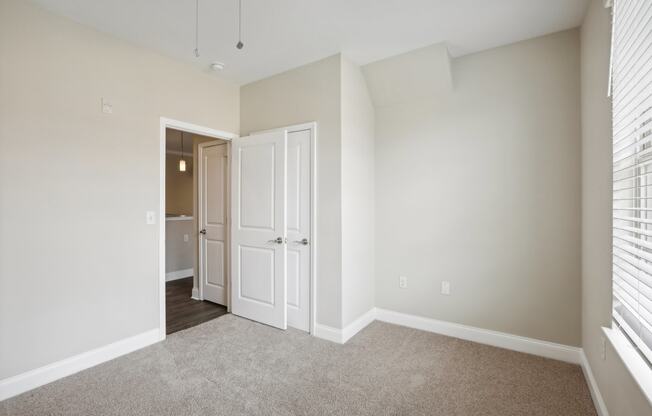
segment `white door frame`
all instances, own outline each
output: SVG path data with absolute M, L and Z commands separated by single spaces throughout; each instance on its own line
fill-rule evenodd
M 225 202 L 225 221 L 224 264 L 225 271 L 224 286 L 226 293 L 226 303 L 227 311 L 230 312 L 231 308 L 230 283 L 231 267 L 230 269 L 231 237 L 231 217 L 230 213 L 231 195 L 230 171 L 231 167 L 230 152 L 230 143 L 222 141 L 215 141 L 205 142 L 198 144 L 198 160 L 194 162 L 198 168 L 197 187 L 197 226 L 202 227 L 204 211 L 202 202 L 203 194 L 203 177 L 202 173 L 203 165 L 203 154 L 205 147 L 225 144 L 226 148 L 227 163 L 224 194 Z M 199 244 L 197 269 L 198 285 L 197 289 L 199 300 L 204 300 L 203 287 L 203 281 L 198 280 L 202 275 L 203 256 L 202 255 L 201 244 Z
M 229 141 L 239 136 L 233 133 L 218 130 L 168 118 L 160 117 L 159 165 L 159 234 L 158 265 L 159 269 L 158 274 L 159 319 L 159 339 L 163 341 L 166 337 L 166 305 L 165 292 L 166 288 L 165 273 L 165 228 L 166 224 L 165 211 L 166 159 L 166 129 L 170 128 L 181 131 Z
M 281 130 L 285 130 L 289 133 L 307 130 L 311 130 L 311 176 L 310 180 L 311 188 L 311 194 L 310 198 L 311 206 L 311 224 L 310 259 L 311 263 L 310 272 L 310 304 L 309 333 L 314 336 L 315 332 L 316 324 L 317 287 L 316 283 L 317 279 L 317 229 L 316 225 L 317 213 L 317 122 L 307 122 L 300 124 L 252 132 L 251 134 L 255 134 Z

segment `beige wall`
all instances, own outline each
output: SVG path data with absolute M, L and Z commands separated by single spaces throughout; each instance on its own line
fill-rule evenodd
M 193 181 L 193 159 L 191 154 L 185 156 L 186 166 L 186 172 L 179 171 L 178 167 L 181 156 L 168 153 L 166 156 L 166 214 L 193 216 L 193 200 L 194 196 Z
M 191 147 L 185 157 L 187 168 L 186 172 L 180 172 L 177 167 L 181 155 L 168 154 L 166 158 L 166 212 L 169 214 L 193 216 L 192 221 L 186 222 L 182 225 L 167 221 L 166 236 L 166 272 L 192 268 L 199 271 L 196 254 L 199 250 L 198 225 L 198 212 L 196 198 L 198 194 L 197 185 L 198 166 L 194 161 L 198 160 L 198 145 L 205 142 L 216 141 L 217 139 L 189 133 L 185 133 L 186 140 L 190 139 Z M 175 137 L 175 140 L 180 140 L 180 131 L 168 129 L 165 135 Z M 197 272 L 194 272 L 194 287 L 198 288 Z M 189 234 L 189 242 L 183 241 L 183 234 Z
M 342 327 L 346 326 L 375 306 L 374 250 L 375 246 L 374 231 L 374 175 L 375 171 L 374 156 L 374 110 L 364 77 L 360 68 L 345 58 L 342 58 L 341 86 L 342 138 L 341 148 L 342 190 Z
M 163 116 L 237 133 L 239 124 L 239 88 L 191 67 L 53 15 L 22 0 L 2 0 L 0 8 L 0 182 L 0 380 L 158 327 L 158 225 L 145 224 L 145 211 L 159 211 L 159 118 Z M 99 105 L 102 96 L 113 103 L 113 114 L 103 114 Z
M 166 189 L 165 193 L 166 205 L 166 215 L 182 215 L 190 217 L 194 215 L 195 196 L 194 165 L 193 145 L 195 140 L 191 137 L 189 142 L 191 146 L 184 157 L 186 164 L 186 172 L 181 172 L 178 168 L 181 155 L 166 153 Z M 195 268 L 195 263 L 197 234 L 195 231 L 194 218 L 182 221 L 167 220 L 165 233 L 166 247 L 166 273 Z M 169 140 L 172 135 L 176 141 L 181 140 L 181 131 L 167 129 L 166 134 Z M 184 235 L 188 235 L 188 241 L 184 241 Z
M 609 73 L 610 38 L 610 13 L 602 0 L 592 0 L 581 30 L 581 58 L 582 150 L 582 345 L 601 392 L 611 415 L 652 415 L 652 408 L 607 340 L 606 360 L 602 361 L 602 344 L 604 339 L 601 327 L 611 327 L 612 285 L 612 232 L 611 228 L 612 206 L 612 167 L 611 104 L 607 96 L 607 85 Z
M 337 55 L 241 87 L 241 130 L 243 135 L 262 130 L 314 121 L 318 123 L 317 150 L 318 154 L 317 167 L 318 193 L 317 197 L 318 213 L 316 228 L 318 241 L 317 252 L 317 323 L 339 328 L 341 324 L 341 139 L 340 87 L 341 57 Z
M 186 220 L 166 220 L 166 273 L 174 272 L 194 268 L 196 259 L 195 242 L 196 231 L 194 233 L 193 221 L 191 218 Z M 188 235 L 188 241 L 184 241 L 184 235 Z
M 454 91 L 376 110 L 376 307 L 575 346 L 580 346 L 580 181 L 579 32 L 572 30 L 458 58 L 453 63 Z M 451 281 L 451 296 L 440 295 L 440 285 L 443 280 Z M 408 289 L 399 289 L 398 279 L 402 275 L 409 277 Z
M 187 167 L 185 172 L 179 172 L 178 165 L 182 155 L 174 153 L 167 153 L 166 158 L 166 213 L 178 215 L 193 215 L 194 209 L 194 161 L 196 160 L 194 152 L 197 143 L 213 139 L 188 133 L 183 133 L 184 141 L 187 146 L 184 153 L 184 157 Z M 168 146 L 167 150 L 179 152 L 182 136 L 182 132 L 178 130 L 167 128 L 166 133 Z

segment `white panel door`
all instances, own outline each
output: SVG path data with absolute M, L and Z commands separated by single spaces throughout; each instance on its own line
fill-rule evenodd
M 199 186 L 200 185 L 199 217 L 200 237 L 200 251 L 199 272 L 203 299 L 226 306 L 227 297 L 226 282 L 226 253 L 227 224 L 226 217 L 226 202 L 228 157 L 226 144 L 216 144 L 203 147 L 201 151 Z
M 287 234 L 288 238 L 287 259 L 287 318 L 289 326 L 309 332 L 310 302 L 310 280 L 311 260 L 310 256 L 311 228 L 311 129 L 288 133 L 287 156 Z
M 285 130 L 234 139 L 232 149 L 231 199 L 232 213 L 232 247 L 231 260 L 232 280 L 231 309 L 234 314 L 282 329 L 287 328 L 286 287 L 286 157 L 287 138 Z

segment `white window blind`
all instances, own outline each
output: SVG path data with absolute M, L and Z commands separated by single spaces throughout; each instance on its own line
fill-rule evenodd
M 613 17 L 611 87 L 613 111 L 613 318 L 648 362 L 652 362 L 652 0 L 615 0 L 613 6 Z

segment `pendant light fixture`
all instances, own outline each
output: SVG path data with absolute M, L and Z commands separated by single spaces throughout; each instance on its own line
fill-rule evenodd
M 195 34 L 195 47 L 194 51 L 195 57 L 200 57 L 199 46 L 199 0 L 196 0 L 196 9 Z
M 186 163 L 184 159 L 184 132 L 181 132 L 181 158 L 179 161 L 179 171 L 181 172 L 185 172 L 186 170 Z
M 193 51 L 195 57 L 198 58 L 200 57 L 199 42 L 199 0 L 195 0 L 195 47 Z M 242 50 L 244 48 L 244 44 L 242 40 L 242 0 L 238 0 L 238 41 L 235 46 L 238 50 Z
M 244 45 L 242 41 L 242 0 L 238 0 L 238 43 L 236 44 L 236 48 L 240 50 L 243 49 Z

